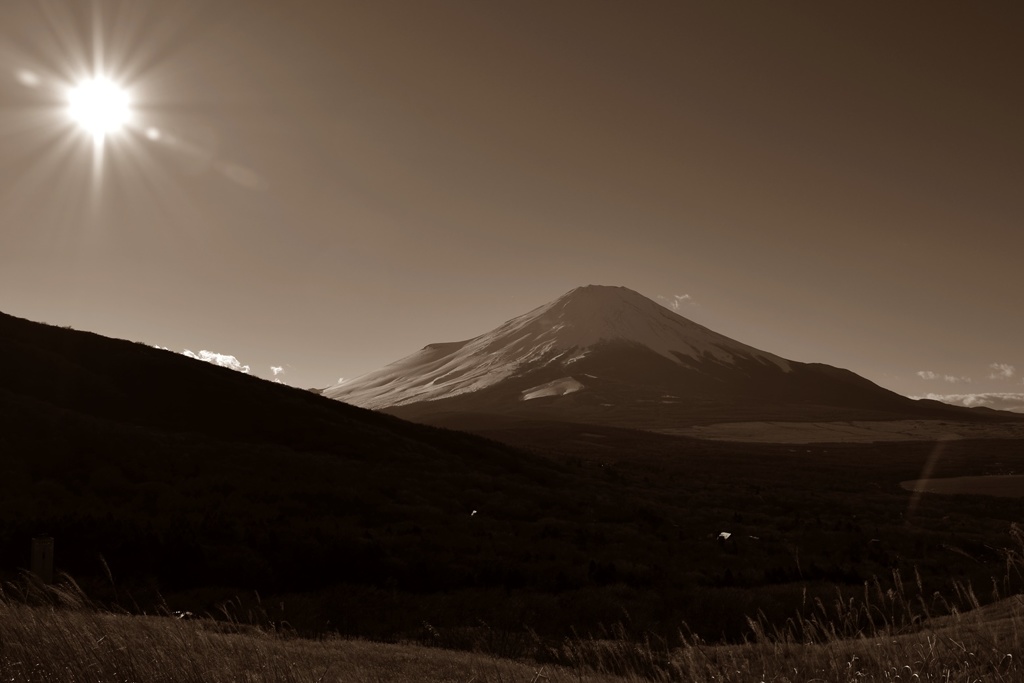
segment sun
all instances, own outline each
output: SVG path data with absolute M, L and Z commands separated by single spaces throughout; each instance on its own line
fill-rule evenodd
M 68 112 L 74 121 L 97 141 L 101 141 L 108 135 L 117 132 L 130 122 L 132 116 L 130 95 L 126 90 L 105 76 L 100 76 L 79 82 L 68 93 Z

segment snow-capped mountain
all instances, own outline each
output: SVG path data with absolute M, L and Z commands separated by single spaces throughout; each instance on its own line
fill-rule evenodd
M 381 369 L 325 389 L 324 395 L 366 408 L 383 409 L 405 417 L 454 412 L 519 413 L 558 419 L 607 422 L 634 426 L 675 423 L 682 419 L 735 413 L 745 419 L 761 414 L 766 417 L 800 406 L 811 412 L 839 408 L 879 413 L 908 410 L 915 404 L 850 372 L 823 365 L 798 363 L 745 345 L 691 321 L 625 287 L 593 286 L 578 287 L 561 297 L 467 341 L 433 344 Z

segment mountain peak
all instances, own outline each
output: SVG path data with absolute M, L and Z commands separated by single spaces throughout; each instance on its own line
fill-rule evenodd
M 479 390 L 542 370 L 564 385 L 578 390 L 579 381 L 561 382 L 580 367 L 574 364 L 612 346 L 660 356 L 678 366 L 695 367 L 708 363 L 730 366 L 750 360 L 788 373 L 790 362 L 729 339 L 685 318 L 626 287 L 588 285 L 574 289 L 555 300 L 508 321 L 493 330 L 464 342 L 431 344 L 412 355 L 386 367 L 327 390 L 325 395 L 373 408 L 436 400 Z
M 630 297 L 647 298 L 634 291 L 624 286 L 604 285 L 590 284 L 576 287 L 560 297 L 559 300 L 563 299 L 585 297 L 600 297 L 609 299 L 617 297 Z
M 624 286 L 596 285 L 591 284 L 574 288 L 551 303 L 553 306 L 557 304 L 588 305 L 598 308 L 607 308 L 627 304 L 646 306 L 659 305 L 641 294 Z
M 509 321 L 490 334 L 528 334 L 535 339 L 546 341 L 550 349 L 567 350 L 572 349 L 585 350 L 605 342 L 623 342 L 645 347 L 679 364 L 684 357 L 699 360 L 712 359 L 729 364 L 739 357 L 754 357 L 788 370 L 788 361 L 732 340 L 686 318 L 626 287 L 588 285 L 574 289 L 550 303 Z
M 638 306 L 642 308 L 660 305 L 635 291 L 622 286 L 586 285 L 571 290 L 549 304 L 553 308 L 564 308 L 567 313 L 577 317 L 585 316 L 589 314 L 602 312 L 606 313 L 624 306 Z

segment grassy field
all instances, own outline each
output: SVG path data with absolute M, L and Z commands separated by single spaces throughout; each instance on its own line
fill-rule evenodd
M 986 476 L 939 478 L 937 479 L 923 479 L 901 482 L 901 487 L 909 491 L 945 494 L 952 495 L 981 495 L 1016 498 L 1024 497 L 1024 475 L 988 475 Z
M 485 650 L 466 652 L 406 643 L 388 644 L 338 638 L 302 639 L 277 629 L 244 625 L 231 621 L 117 614 L 92 606 L 72 582 L 57 586 L 9 585 L 0 594 L 0 677 L 3 681 L 118 682 L 201 681 L 205 683 L 249 681 L 298 682 L 358 681 L 389 682 L 436 681 L 470 683 L 496 682 L 729 681 L 1018 681 L 1024 674 L 1019 658 L 1024 634 L 1024 598 L 1013 596 L 971 611 L 907 624 L 902 616 L 921 612 L 915 598 L 868 585 L 863 596 L 817 604 L 818 613 L 771 628 L 752 620 L 749 641 L 735 645 L 710 645 L 681 633 L 675 642 L 631 642 L 617 638 L 615 628 L 602 637 L 571 637 L 559 643 L 537 644 L 531 656 L 516 660 L 497 657 Z M 869 634 L 860 627 L 866 612 L 874 626 Z

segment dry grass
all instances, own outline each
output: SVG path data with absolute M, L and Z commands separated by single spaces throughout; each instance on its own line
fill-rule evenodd
M 674 644 L 630 641 L 615 629 L 599 638 L 572 637 L 536 653 L 546 664 L 405 644 L 393 645 L 341 639 L 306 640 L 271 630 L 209 619 L 188 620 L 112 613 L 91 606 L 69 579 L 59 586 L 19 585 L 0 590 L 0 681 L 78 683 L 192 681 L 201 682 L 391 682 L 436 681 L 467 683 L 499 682 L 728 681 L 798 682 L 821 681 L 1024 681 L 1024 669 L 1018 661 L 1024 629 L 1024 598 L 1014 596 L 980 608 L 968 589 L 958 589 L 973 610 L 922 620 L 923 602 L 874 584 L 857 600 L 838 597 L 833 605 L 818 603 L 810 615 L 773 628 L 752 619 L 750 642 L 738 645 L 710 645 L 683 633 Z
M 933 618 L 920 594 L 911 599 L 900 590 L 883 590 L 877 581 L 855 599 L 838 596 L 831 606 L 818 601 L 809 616 L 792 618 L 786 624 L 773 626 L 751 619 L 751 640 L 741 645 L 712 645 L 682 633 L 678 645 L 670 648 L 612 638 L 566 641 L 559 660 L 575 668 L 622 673 L 654 681 L 753 681 L 782 683 L 878 681 L 1009 682 L 1024 680 L 1024 666 L 1018 661 L 1024 641 L 1024 598 L 1018 594 L 981 608 L 970 587 L 956 586 L 956 602 L 972 609 L 961 611 L 938 595 L 932 597 L 933 607 L 952 613 Z
M 172 617 L 138 616 L 111 613 L 92 607 L 70 581 L 59 586 L 8 586 L 0 595 L 0 680 L 64 683 L 185 682 L 207 683 L 272 682 L 443 682 L 580 681 L 579 673 L 555 666 L 503 660 L 479 654 L 405 644 L 395 645 L 340 639 L 303 640 L 269 630 L 209 619 L 183 620 Z M 610 676 L 586 677 L 591 681 L 618 681 L 622 678 Z

